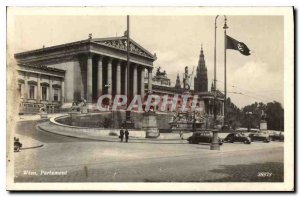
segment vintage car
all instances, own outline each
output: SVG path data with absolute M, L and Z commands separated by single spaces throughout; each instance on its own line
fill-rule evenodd
M 198 131 L 194 132 L 192 136 L 187 139 L 190 144 L 208 143 L 211 143 L 213 138 L 213 133 L 210 131 Z M 222 139 L 218 138 L 219 145 L 222 145 L 223 143 Z
M 225 142 L 233 143 L 236 142 L 243 142 L 245 144 L 251 144 L 251 140 L 247 135 L 240 133 L 231 133 L 227 135 L 224 139 Z
M 264 132 L 261 132 L 257 133 L 251 133 L 248 135 L 253 143 L 253 141 L 262 141 L 268 143 L 270 142 L 270 138 L 268 133 Z
M 276 131 L 272 132 L 269 134 L 270 140 L 275 141 L 284 141 L 284 133 L 281 131 Z

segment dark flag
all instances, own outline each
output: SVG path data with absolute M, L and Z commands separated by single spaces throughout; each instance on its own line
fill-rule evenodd
M 242 54 L 247 56 L 250 55 L 250 51 L 248 47 L 242 42 L 240 42 L 234 39 L 227 35 L 226 36 L 226 45 L 227 43 L 226 49 L 232 49 L 237 50 Z

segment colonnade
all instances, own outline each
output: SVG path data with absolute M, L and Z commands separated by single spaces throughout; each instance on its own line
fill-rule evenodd
M 152 67 L 139 64 L 135 63 L 130 63 L 129 67 L 130 71 L 129 78 L 128 77 L 128 73 L 127 62 L 124 60 L 106 56 L 90 54 L 81 59 L 80 64 L 84 64 L 84 66 L 86 61 L 86 91 L 84 91 L 85 95 L 84 96 L 88 103 L 95 102 L 95 97 L 99 97 L 104 94 L 109 94 L 113 95 L 120 94 L 124 94 L 130 97 L 138 94 L 144 97 L 145 93 L 145 86 L 144 82 L 145 78 L 145 68 L 148 72 L 148 77 L 149 91 L 153 90 L 152 89 Z M 93 72 L 97 72 L 97 75 L 93 74 Z M 95 90 L 95 84 L 97 88 L 96 93 Z M 81 72 L 79 73 L 84 74 L 85 72 Z M 129 96 L 128 93 L 128 88 L 129 86 Z

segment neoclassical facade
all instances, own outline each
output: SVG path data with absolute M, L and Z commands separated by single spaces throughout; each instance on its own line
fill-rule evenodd
M 95 39 L 91 38 L 85 40 L 33 50 L 15 54 L 15 58 L 18 65 L 20 93 L 22 91 L 21 101 L 23 104 L 30 103 L 62 106 L 79 100 L 86 99 L 87 103 L 96 103 L 99 96 L 103 94 L 127 94 L 127 88 L 129 88 L 129 97 L 139 94 L 143 96 L 145 93 L 145 72 L 147 72 L 148 79 L 147 83 L 149 85 L 147 90 L 152 91 L 152 75 L 153 63 L 156 59 L 156 55 L 149 52 L 133 40 L 130 40 L 130 65 L 128 71 L 127 64 L 127 41 L 126 37 L 119 37 Z
M 54 112 L 59 110 L 59 107 L 64 99 L 65 88 L 64 80 L 65 74 L 65 70 L 57 69 L 49 67 L 43 66 L 37 66 L 31 65 L 19 64 L 17 72 L 18 72 L 18 90 L 20 101 L 20 112 L 30 113 L 34 113 L 38 111 L 41 106 L 46 105 L 49 111 Z

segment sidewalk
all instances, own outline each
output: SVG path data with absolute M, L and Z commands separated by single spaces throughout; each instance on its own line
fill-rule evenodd
M 65 127 L 60 127 L 56 125 L 50 124 L 49 122 L 45 122 L 37 125 L 36 129 L 46 132 L 52 133 L 60 135 L 72 137 L 77 138 L 94 140 L 99 141 L 114 142 L 118 142 L 120 141 L 119 136 L 115 136 L 87 135 L 84 129 L 81 131 L 77 131 L 71 128 Z M 167 139 L 166 140 L 164 136 L 167 134 L 162 134 L 162 137 L 154 138 L 153 139 L 149 138 L 138 138 L 130 137 L 129 140 L 132 143 L 160 143 L 160 144 L 164 143 L 173 144 L 173 143 L 180 144 L 185 144 L 189 142 L 185 139 L 180 139 L 178 133 L 178 138 Z

